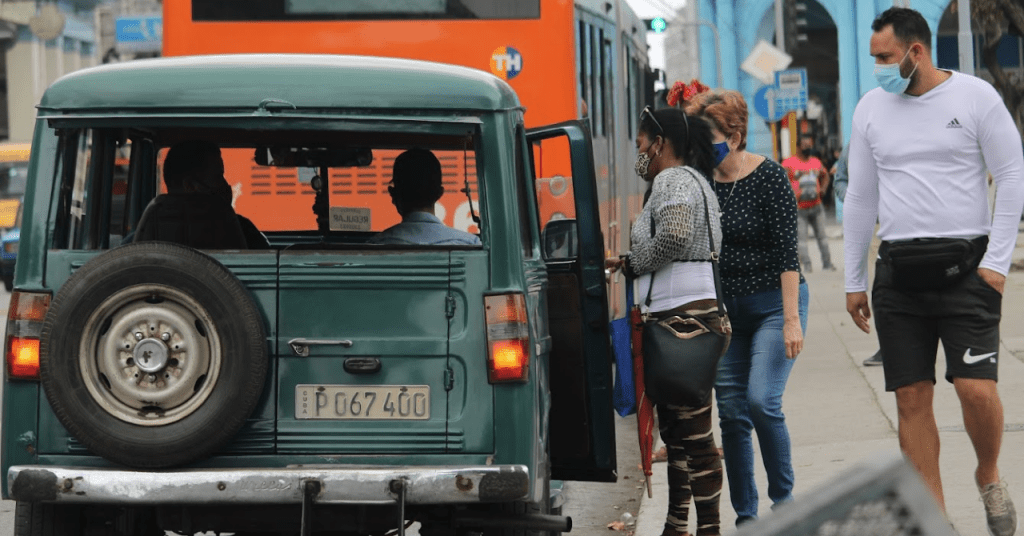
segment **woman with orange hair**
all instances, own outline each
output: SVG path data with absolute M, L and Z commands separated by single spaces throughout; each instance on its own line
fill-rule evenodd
M 726 307 L 733 325 L 732 341 L 719 366 L 715 389 L 719 412 L 726 474 L 738 525 L 758 518 L 758 494 L 754 478 L 754 455 L 751 431 L 756 430 L 769 483 L 768 495 L 775 505 L 791 500 L 794 481 L 790 440 L 782 409 L 782 395 L 795 359 L 802 349 L 807 320 L 808 290 L 799 269 L 797 242 L 797 204 L 786 172 L 776 161 L 746 151 L 748 113 L 746 104 L 739 92 L 724 90 L 711 91 L 697 81 L 680 90 L 685 112 L 705 118 L 711 125 L 716 152 L 713 184 L 722 212 L 721 224 L 723 235 L 720 267 Z

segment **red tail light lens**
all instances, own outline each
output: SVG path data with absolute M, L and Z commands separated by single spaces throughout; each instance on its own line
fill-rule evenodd
M 16 379 L 38 380 L 39 376 L 40 350 L 40 338 L 43 324 L 50 302 L 50 294 L 23 292 L 14 291 L 11 297 L 8 316 L 5 352 L 8 377 Z
M 516 382 L 524 382 L 528 380 L 530 350 L 529 343 L 529 328 L 525 300 L 523 294 L 487 295 L 485 301 L 488 347 L 488 378 L 491 383 Z
M 23 338 L 9 338 L 9 347 L 7 356 L 8 362 L 8 370 L 11 377 L 23 379 L 37 379 L 39 376 L 39 349 L 40 341 L 37 339 Z

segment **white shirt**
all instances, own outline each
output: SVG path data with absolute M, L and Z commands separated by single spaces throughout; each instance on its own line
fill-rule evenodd
M 649 309 L 644 306 L 651 280 L 651 273 L 637 276 L 637 287 L 633 297 L 643 312 L 658 312 L 670 310 L 697 300 L 716 299 L 712 265 L 710 262 L 672 262 L 654 271 L 654 287 L 651 292 L 652 303 Z
M 895 95 L 878 88 L 866 93 L 855 109 L 849 155 L 849 185 L 844 205 L 845 291 L 851 292 L 867 291 L 867 253 L 877 217 L 879 239 L 889 241 L 919 238 L 968 238 L 989 235 L 988 250 L 979 266 L 1007 274 L 1024 204 L 1024 149 L 1017 129 L 999 94 L 986 81 L 954 71 L 948 79 L 921 96 Z M 992 175 L 997 188 L 994 216 L 989 207 L 986 168 Z

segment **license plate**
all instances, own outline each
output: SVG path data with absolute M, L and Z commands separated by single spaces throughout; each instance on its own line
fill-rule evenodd
M 350 420 L 426 420 L 430 418 L 430 386 L 426 385 L 310 385 L 296 385 L 295 414 L 296 419 Z

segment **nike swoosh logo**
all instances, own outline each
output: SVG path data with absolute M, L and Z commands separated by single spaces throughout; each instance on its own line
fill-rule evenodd
M 971 350 L 967 349 L 964 354 L 963 359 L 964 363 L 971 365 L 996 355 L 996 352 L 989 353 L 977 355 L 971 355 Z

